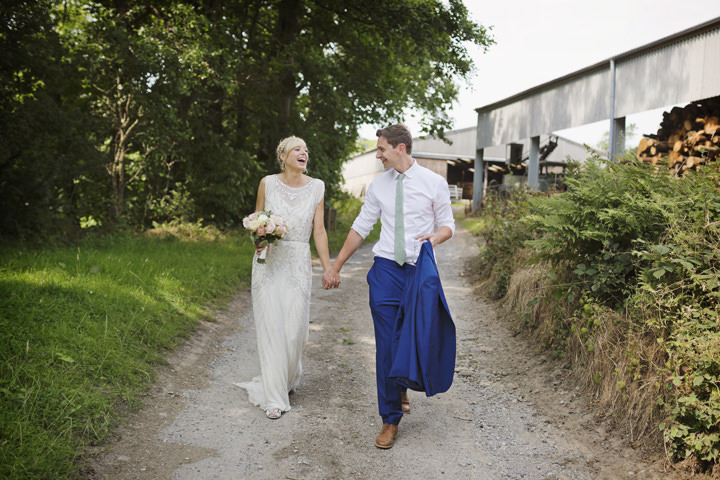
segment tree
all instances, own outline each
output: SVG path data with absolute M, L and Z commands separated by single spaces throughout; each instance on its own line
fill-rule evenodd
M 245 139 L 252 144 L 238 145 L 245 150 L 252 151 L 257 147 L 257 156 L 268 171 L 274 167 L 274 147 L 280 137 L 292 132 L 306 137 L 311 149 L 311 168 L 331 185 L 336 183 L 342 163 L 354 146 L 359 126 L 366 123 L 383 125 L 400 120 L 409 108 L 426 113 L 423 123 L 429 133 L 440 134 L 452 125 L 446 111 L 457 94 L 456 82 L 471 73 L 473 64 L 465 47 L 470 42 L 488 47 L 492 42 L 486 30 L 470 21 L 467 10 L 461 1 L 351 0 L 340 2 L 329 0 L 283 0 L 279 2 L 251 2 L 256 8 L 253 19 L 264 27 L 248 29 L 248 41 L 243 50 L 247 62 L 239 66 L 245 74 L 245 85 L 262 90 L 262 96 L 238 98 L 239 110 L 260 112 L 253 126 L 245 125 Z M 244 70 L 247 65 L 266 65 L 265 70 Z
M 94 148 L 92 135 L 86 134 L 93 129 L 93 118 L 87 114 L 87 105 L 80 94 L 81 86 L 80 77 L 69 59 L 70 55 L 55 30 L 55 14 L 53 1 L 10 1 L 0 7 L 0 102 L 0 229 L 2 236 L 18 236 L 65 227 L 68 216 L 81 216 L 87 213 L 79 206 L 78 197 L 81 193 L 75 180 L 80 176 L 91 174 L 100 167 L 99 158 Z
M 381 126 L 400 120 L 408 110 L 424 112 L 422 123 L 427 133 L 440 134 L 452 125 L 446 111 L 458 93 L 455 82 L 466 79 L 474 66 L 465 46 L 472 43 L 488 47 L 492 42 L 486 30 L 468 19 L 468 13 L 461 0 L 205 0 L 149 2 L 145 0 L 47 0 L 40 2 L 14 2 L 3 11 L 7 33 L 0 37 L 4 53 L 0 80 L 4 86 L 0 117 L 3 127 L 25 117 L 26 137 L 35 148 L 30 156 L 18 143 L 10 145 L 11 156 L 0 157 L 1 172 L 14 172 L 19 181 L 11 189 L 0 183 L 0 199 L 4 206 L 32 194 L 43 196 L 45 205 L 62 204 L 65 219 L 79 224 L 80 215 L 141 227 L 171 218 L 204 219 L 220 225 L 235 225 L 253 206 L 259 178 L 278 169 L 274 149 L 282 137 L 292 134 L 304 137 L 311 149 L 310 173 L 325 180 L 330 198 L 337 189 L 342 162 L 355 151 L 358 126 L 369 123 Z M 30 112 L 41 97 L 51 102 L 57 126 L 36 119 Z M 48 165 L 44 172 L 55 172 L 41 185 L 28 179 L 43 160 Z M 43 228 L 42 208 L 33 211 L 35 229 Z M 8 209 L 15 221 L 27 210 Z M 40 131 L 42 142 L 32 142 L 31 133 Z

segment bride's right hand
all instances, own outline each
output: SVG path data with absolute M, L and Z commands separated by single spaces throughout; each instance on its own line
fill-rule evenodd
M 333 288 L 337 288 L 341 283 L 339 272 L 335 272 L 332 268 L 324 272 L 322 279 L 323 288 L 327 290 Z
M 264 249 L 265 250 L 268 246 L 268 244 L 264 242 L 261 242 L 261 240 L 257 240 L 259 241 L 255 242 L 256 252 L 257 255 L 260 255 Z

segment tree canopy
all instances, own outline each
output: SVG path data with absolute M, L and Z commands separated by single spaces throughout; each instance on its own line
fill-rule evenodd
M 0 47 L 4 53 L 0 62 L 0 227 L 4 235 L 25 236 L 62 227 L 123 224 L 138 228 L 173 219 L 204 220 L 220 226 L 233 226 L 252 209 L 260 177 L 276 171 L 275 148 L 280 139 L 291 134 L 305 138 L 311 151 L 310 174 L 326 181 L 330 197 L 337 192 L 342 162 L 354 152 L 359 125 L 398 122 L 411 109 L 422 113 L 425 133 L 440 133 L 452 126 L 446 111 L 458 94 L 458 82 L 468 79 L 474 65 L 466 47 L 473 44 L 487 48 L 493 42 L 487 29 L 471 21 L 461 0 L 196 0 L 192 1 L 74 0 L 7 1 L 1 6 Z

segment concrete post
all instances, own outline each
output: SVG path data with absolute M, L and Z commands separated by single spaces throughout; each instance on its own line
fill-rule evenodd
M 533 191 L 537 191 L 539 188 L 539 167 L 540 145 L 540 136 L 536 136 L 530 138 L 530 147 L 528 164 L 527 168 L 528 178 L 528 188 Z
M 474 162 L 473 187 L 472 208 L 474 213 L 480 213 L 483 199 L 483 189 L 485 165 L 484 164 L 484 149 L 476 149 L 476 154 Z

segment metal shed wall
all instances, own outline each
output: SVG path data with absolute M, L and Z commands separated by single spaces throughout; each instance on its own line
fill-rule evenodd
M 476 109 L 478 116 L 476 149 L 504 144 L 598 121 L 607 120 L 666 106 L 720 95 L 720 17 L 704 24 L 612 58 L 490 105 Z M 615 75 L 614 92 L 612 79 L 613 63 Z M 614 93 L 615 103 L 610 102 Z
M 607 65 L 557 84 L 551 85 L 540 92 L 528 95 L 479 113 L 478 118 L 478 127 L 477 148 L 500 145 L 563 129 L 586 124 L 609 118 L 610 112 L 609 101 L 610 82 Z
M 692 37 L 683 39 L 678 42 L 625 59 L 618 60 L 616 64 L 616 87 L 615 116 L 620 117 L 661 107 L 713 97 L 720 94 L 720 28 Z

